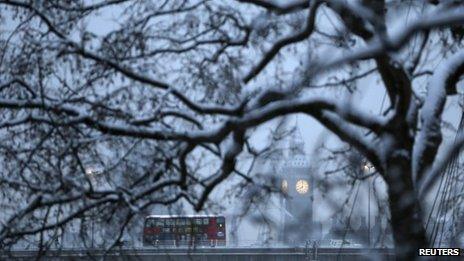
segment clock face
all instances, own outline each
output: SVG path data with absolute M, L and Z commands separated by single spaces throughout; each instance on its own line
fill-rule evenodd
M 301 179 L 297 181 L 295 187 L 296 191 L 300 194 L 305 194 L 307 193 L 309 189 L 309 185 L 307 181 L 302 179 Z
M 286 193 L 287 191 L 288 193 L 288 184 L 287 180 L 282 180 L 281 189 L 282 191 Z

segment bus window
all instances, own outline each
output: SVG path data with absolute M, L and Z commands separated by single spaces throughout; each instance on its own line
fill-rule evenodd
M 155 227 L 155 220 L 151 218 L 149 219 L 147 219 L 146 223 L 146 227 L 151 227 L 149 228 L 154 227 Z
M 189 226 L 190 226 L 192 222 L 191 223 L 191 219 L 187 218 L 185 220 L 185 224 Z
M 164 220 L 162 219 L 158 219 L 156 223 L 156 226 L 163 227 L 164 225 Z
M 209 219 L 207 218 L 203 218 L 203 223 L 204 225 L 208 225 L 209 223 Z
M 185 229 L 185 233 L 191 233 L 192 232 L 192 228 L 190 227 L 186 227 Z
M 217 223 L 220 224 L 224 224 L 225 222 L 225 218 L 223 217 L 218 217 L 217 219 Z
M 175 240 L 175 235 L 173 234 L 168 233 L 170 234 L 164 234 L 163 237 L 164 235 L 164 240 Z
M 202 219 L 200 218 L 196 218 L 195 220 L 195 224 L 198 225 L 202 225 Z
M 170 228 L 163 228 L 163 232 L 168 233 L 170 232 Z
M 185 224 L 184 220 L 182 219 L 177 219 L 176 221 L 176 225 L 181 226 Z
M 167 219 L 166 221 L 166 225 L 170 226 L 174 226 L 175 224 L 175 220 L 171 219 Z

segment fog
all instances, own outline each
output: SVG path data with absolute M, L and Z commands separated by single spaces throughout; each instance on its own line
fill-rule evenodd
M 399 259 L 417 259 L 417 249 L 437 247 L 462 247 L 464 241 L 463 174 L 462 170 L 464 67 L 463 38 L 464 6 L 456 1 L 307 1 L 235 0 L 219 1 L 197 0 L 141 1 L 122 0 L 80 1 L 0 1 L 0 239 L 1 255 L 28 251 L 39 259 L 49 251 L 108 252 L 117 248 L 136 251 L 191 248 L 252 248 L 268 250 L 300 248 L 386 250 Z

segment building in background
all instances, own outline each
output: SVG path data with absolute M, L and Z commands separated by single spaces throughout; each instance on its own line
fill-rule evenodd
M 314 192 L 316 188 L 315 181 L 310 165 L 309 160 L 304 148 L 304 142 L 298 129 L 294 129 L 284 142 L 279 142 L 275 147 L 272 153 L 256 160 L 253 176 L 258 177 L 265 181 L 264 183 L 273 185 L 280 192 L 273 194 L 272 198 L 267 200 L 265 204 L 264 211 L 260 210 L 258 214 L 265 215 L 269 222 L 275 224 L 271 229 L 266 229 L 259 227 L 258 232 L 262 234 L 258 237 L 257 241 L 266 242 L 272 241 L 273 245 L 278 244 L 295 246 L 298 245 L 304 245 L 309 241 L 320 240 L 322 237 L 322 225 L 314 220 L 313 206 L 314 202 Z M 266 222 L 261 222 L 262 226 L 266 226 Z M 249 200 L 249 196 L 243 200 Z M 250 190 L 255 190 L 251 186 Z

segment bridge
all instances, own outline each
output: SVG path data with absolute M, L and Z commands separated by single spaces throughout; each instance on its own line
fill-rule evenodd
M 306 248 L 302 247 L 292 248 L 287 248 L 198 248 L 194 249 L 184 248 L 173 248 L 159 249 L 155 248 L 123 249 L 116 249 L 109 251 L 105 251 L 101 249 L 85 250 L 68 249 L 58 250 L 50 250 L 43 254 L 41 260 L 89 260 L 89 255 L 96 260 L 109 260 L 113 261 L 122 260 L 135 260 L 139 261 L 148 260 L 171 261 L 185 260 L 200 261 L 207 261 L 211 260 L 220 261 L 236 261 L 240 260 L 255 261 L 267 261 L 290 260 L 304 261 L 315 260 L 394 260 L 393 249 L 331 248 Z M 0 260 L 29 260 L 36 257 L 40 253 L 36 250 L 17 250 L 19 251 L 0 252 Z

